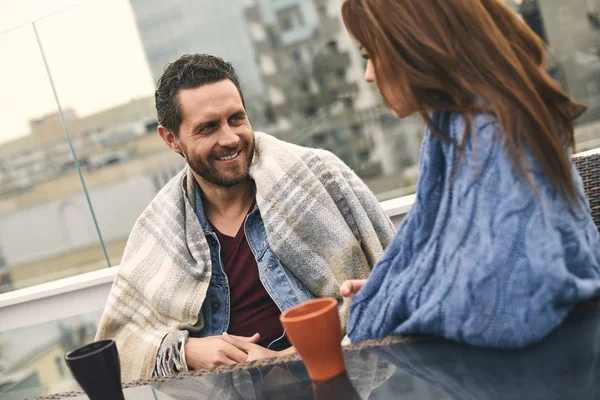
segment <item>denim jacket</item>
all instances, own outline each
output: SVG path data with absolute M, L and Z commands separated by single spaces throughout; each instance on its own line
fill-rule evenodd
M 258 206 L 257 204 L 244 220 L 244 227 L 246 239 L 255 258 L 259 271 L 259 277 L 264 287 L 277 306 L 282 312 L 300 303 L 311 299 L 315 297 L 279 260 L 267 242 L 267 236 Z M 196 333 L 190 333 L 194 337 L 203 337 L 220 335 L 228 329 L 230 318 L 230 290 L 220 255 L 221 248 L 217 236 L 213 231 L 205 215 L 199 186 L 195 184 L 195 191 L 196 213 L 209 245 L 212 263 L 212 273 L 209 288 L 202 309 L 204 320 L 204 328 Z M 284 334 L 282 337 L 272 342 L 267 348 L 279 351 Z
M 220 335 L 228 330 L 230 318 L 230 291 L 227 277 L 225 273 L 220 254 L 221 248 L 217 237 L 204 213 L 201 191 L 197 183 L 195 183 L 195 211 L 208 243 L 210 250 L 212 265 L 211 281 L 201 311 L 204 318 L 204 326 L 200 331 L 182 334 L 177 338 L 178 342 L 177 349 L 166 348 L 159 350 L 156 364 L 155 375 L 162 376 L 175 372 L 187 370 L 184 349 L 188 336 L 201 338 Z M 258 205 L 246 217 L 244 224 L 246 239 L 255 258 L 259 272 L 259 278 L 265 289 L 277 306 L 282 312 L 296 305 L 315 297 L 279 260 L 268 244 L 267 236 Z M 289 344 L 284 333 L 281 337 L 271 343 L 268 348 L 277 351 L 285 349 Z

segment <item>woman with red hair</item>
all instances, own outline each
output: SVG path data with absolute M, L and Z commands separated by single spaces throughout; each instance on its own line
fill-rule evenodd
M 573 122 L 586 108 L 575 102 L 548 76 L 543 67 L 545 50 L 542 42 L 501 0 L 345 0 L 341 15 L 350 34 L 357 40 L 368 60 L 365 79 L 376 84 L 386 105 L 400 118 L 418 113 L 428 125 L 421 152 L 416 201 L 366 283 L 359 280 L 342 284 L 342 296 L 355 293 L 348 323 L 348 334 L 352 342 L 391 335 L 434 335 L 474 345 L 515 349 L 541 340 L 564 320 L 576 303 L 600 296 L 600 240 L 583 189 L 581 179 L 570 158 L 574 145 Z

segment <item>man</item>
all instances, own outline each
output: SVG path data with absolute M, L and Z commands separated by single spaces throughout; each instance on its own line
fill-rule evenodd
M 346 165 L 328 151 L 302 148 L 253 131 L 246 114 L 244 99 L 237 76 L 231 64 L 210 55 L 193 54 L 184 56 L 166 67 L 155 95 L 159 125 L 158 132 L 168 147 L 185 158 L 188 166 L 164 187 L 139 218 L 132 231 L 97 334 L 97 339 L 113 338 L 118 342 L 124 381 L 187 370 L 234 364 L 292 352 L 279 320 L 281 312 L 304 301 L 321 296 L 339 296 L 338 286 L 346 279 L 364 279 L 393 236 L 393 226 L 370 191 Z M 339 309 L 345 322 L 348 305 L 346 300 Z

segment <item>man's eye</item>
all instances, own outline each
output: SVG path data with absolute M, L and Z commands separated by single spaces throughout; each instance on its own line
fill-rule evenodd
M 205 133 L 209 132 L 215 128 L 215 125 L 211 124 L 209 124 L 204 126 L 200 129 L 199 133 Z
M 238 115 L 231 118 L 231 123 L 235 123 L 239 124 L 243 122 L 246 118 L 244 115 Z

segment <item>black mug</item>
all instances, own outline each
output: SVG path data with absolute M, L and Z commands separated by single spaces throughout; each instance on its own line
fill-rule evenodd
M 125 400 L 124 397 L 121 384 L 121 376 L 119 356 L 114 340 L 102 340 L 85 345 L 70 352 L 65 355 L 65 360 L 73 376 L 84 391 L 91 400 L 111 399 L 120 400 Z

